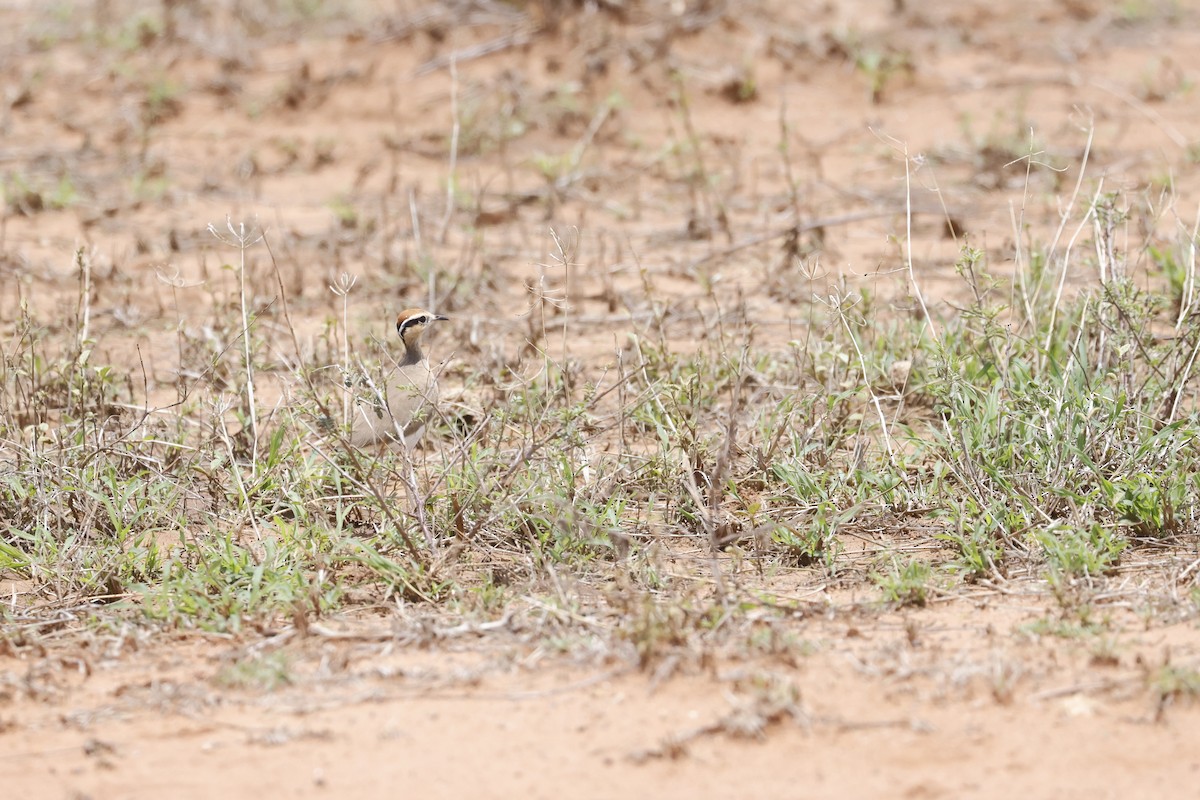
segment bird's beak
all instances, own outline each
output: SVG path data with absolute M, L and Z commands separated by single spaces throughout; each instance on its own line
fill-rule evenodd
M 435 321 L 448 321 L 449 319 L 450 318 L 442 315 L 435 315 L 433 319 Z

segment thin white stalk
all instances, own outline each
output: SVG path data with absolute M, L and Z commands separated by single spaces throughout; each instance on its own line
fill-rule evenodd
M 262 532 L 257 520 L 257 515 L 250 511 L 250 502 L 241 471 L 236 461 L 232 438 L 227 430 L 226 417 L 227 408 L 220 404 L 214 409 L 219 425 L 220 438 L 225 447 L 227 456 L 229 460 L 230 470 L 236 484 L 239 496 L 242 502 L 244 512 L 254 530 L 257 539 L 261 544 L 262 538 Z
M 913 215 L 911 197 L 911 163 L 913 159 L 907 148 L 907 144 L 891 136 L 872 130 L 875 135 L 898 151 L 903 157 L 905 169 L 905 199 L 906 227 L 904 251 L 905 268 L 911 286 L 921 308 L 927 330 L 932 340 L 936 341 L 937 333 L 922 291 L 916 278 L 913 263 L 912 242 L 913 244 L 912 225 Z M 922 156 L 917 156 L 918 161 L 924 160 Z
M 402 448 L 403 470 L 400 475 L 401 480 L 404 485 L 409 497 L 417 524 L 424 536 L 431 560 L 436 557 L 436 540 L 426 514 L 425 505 L 425 497 L 420 492 L 414 465 L 413 453 L 406 448 Z
M 1186 271 L 1180 298 L 1180 308 L 1175 327 L 1177 332 L 1183 327 L 1184 323 L 1191 315 L 1194 301 L 1196 274 L 1196 245 L 1197 237 L 1200 233 L 1200 207 L 1198 207 L 1196 219 L 1190 234 L 1187 255 Z
M 1188 360 L 1187 365 L 1180 376 L 1177 384 L 1175 388 L 1173 400 L 1167 420 L 1168 424 L 1172 422 L 1177 418 L 1178 408 L 1181 401 L 1185 394 L 1183 390 L 1189 380 L 1194 368 L 1197 357 L 1200 353 L 1200 339 L 1193 347 Z
M 891 464 L 895 467 L 896 461 L 894 448 L 890 434 L 888 422 L 879 400 L 878 396 L 872 387 L 864 355 L 862 351 L 846 316 L 843 305 L 843 298 L 836 295 L 831 295 L 828 304 L 837 312 L 839 319 L 844 327 L 857 354 L 864 384 L 870 396 L 880 423 L 884 443 Z
M 1068 244 L 1064 254 L 1062 267 L 1054 301 L 1051 308 L 1051 314 L 1045 342 L 1043 346 L 1043 351 L 1048 353 L 1064 291 L 1066 277 L 1070 262 L 1071 253 L 1078 238 L 1087 226 L 1094 211 L 1096 199 L 1103 187 L 1103 179 L 1101 179 L 1097 194 L 1093 197 L 1093 201 L 1085 215 L 1078 225 Z
M 258 431 L 254 374 L 246 288 L 246 244 L 244 223 L 239 223 L 239 284 L 243 348 L 245 362 L 247 399 L 252 442 L 251 475 L 256 477 L 258 461 Z
M 263 239 L 262 231 L 253 229 L 248 232 L 244 221 L 234 225 L 227 216 L 226 225 L 228 236 L 217 231 L 215 225 L 209 224 L 208 231 L 217 239 L 228 246 L 235 247 L 239 250 L 239 262 L 238 269 L 243 349 L 246 377 L 246 388 L 252 451 L 251 462 L 252 475 L 257 475 L 259 438 L 258 433 L 255 384 L 249 314 L 246 286 L 246 252 L 252 246 Z
M 346 273 L 342 273 L 335 283 L 328 285 L 329 290 L 342 300 L 341 319 L 340 366 L 343 382 L 351 373 L 351 354 L 349 342 L 348 301 L 348 296 L 357 280 L 357 276 Z M 352 393 L 348 391 L 342 391 L 342 411 L 341 420 L 344 425 L 349 423 L 351 413 Z
M 921 307 L 926 326 L 932 340 L 936 341 L 937 335 L 925 300 L 914 272 L 912 246 L 913 241 L 912 226 L 911 179 L 911 160 L 905 142 L 903 151 L 905 167 L 905 204 L 906 222 L 905 265 L 910 283 Z M 891 448 L 889 439 L 889 455 L 891 455 Z
M 90 336 L 90 320 L 91 266 L 90 259 L 85 257 L 81 247 L 77 252 L 77 262 L 81 271 L 82 284 L 79 305 L 80 303 L 79 339 L 80 349 Z
M 1086 171 L 1092 145 L 1094 140 L 1095 128 L 1093 123 L 1089 122 L 1087 140 L 1085 145 L 1078 176 L 1071 196 L 1067 205 L 1060 216 L 1060 223 L 1052 240 L 1048 253 L 1048 257 L 1054 254 L 1077 200 Z

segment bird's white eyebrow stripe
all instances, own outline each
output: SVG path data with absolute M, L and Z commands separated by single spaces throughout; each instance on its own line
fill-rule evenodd
M 400 321 L 397 325 L 398 329 L 404 329 L 414 324 L 427 322 L 427 315 L 422 314 L 408 317 Z

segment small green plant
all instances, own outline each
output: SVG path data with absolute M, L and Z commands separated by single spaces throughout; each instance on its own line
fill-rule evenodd
M 953 572 L 960 572 L 969 580 L 976 580 L 996 573 L 1005 559 L 1004 538 L 997 532 L 1003 530 L 1004 517 L 1008 510 L 1006 505 L 982 513 L 974 501 L 968 498 L 953 502 L 948 513 L 953 526 L 936 534 L 937 538 L 951 543 L 957 551 L 957 558 L 946 567 Z
M 739 68 L 732 70 L 727 78 L 720 84 L 720 92 L 723 97 L 733 103 L 738 104 L 748 103 L 757 99 L 759 92 L 758 83 L 752 64 L 744 64 Z
M 129 179 L 131 195 L 140 202 L 153 202 L 158 201 L 165 197 L 170 187 L 170 180 L 157 169 L 149 169 L 136 171 Z
M 157 15 L 149 13 L 139 13 L 129 17 L 115 34 L 113 44 L 124 52 L 131 53 L 149 47 L 164 34 L 164 24 L 162 19 Z
M 158 125 L 176 116 L 181 112 L 183 107 L 181 97 L 184 90 L 182 86 L 173 79 L 165 75 L 159 75 L 151 80 L 146 87 L 143 105 L 143 123 L 148 127 Z
M 1161 537 L 1178 531 L 1182 525 L 1176 513 L 1188 499 L 1190 479 L 1188 475 L 1170 474 L 1154 475 L 1143 472 L 1103 482 L 1103 490 L 1120 524 L 1131 526 L 1135 535 Z
M 1034 538 L 1043 547 L 1052 583 L 1072 577 L 1088 578 L 1103 575 L 1118 563 L 1121 552 L 1127 547 L 1128 543 L 1124 538 L 1101 525 L 1095 524 L 1085 529 L 1062 525 L 1054 525 L 1034 533 Z
M 778 526 L 772 530 L 771 539 L 780 554 L 789 562 L 799 566 L 822 565 L 831 571 L 835 568 L 837 555 L 842 551 L 836 535 L 838 519 L 844 517 L 828 504 L 821 504 L 802 525 L 799 521 L 787 526 Z
M 270 692 L 292 683 L 290 659 L 284 651 L 275 651 L 270 653 L 249 655 L 232 664 L 222 667 L 214 678 L 214 682 L 219 686 L 226 688 Z
M 928 600 L 930 582 L 933 576 L 933 567 L 925 561 L 912 560 L 901 566 L 893 561 L 886 572 L 875 572 L 871 574 L 871 579 L 881 591 L 885 602 L 903 606 L 924 607 Z
M 889 83 L 899 74 L 912 72 L 913 68 L 911 55 L 906 52 L 896 50 L 885 44 L 873 44 L 867 41 L 857 32 L 852 30 L 836 33 L 833 39 L 841 55 L 853 64 L 855 69 L 867 79 L 870 100 L 872 104 L 879 104 Z
M 1195 301 L 1196 291 L 1194 265 L 1187 253 L 1180 253 L 1171 248 L 1152 242 L 1147 245 L 1147 251 L 1152 261 L 1166 279 L 1174 308 L 1178 310 Z
M 1166 664 L 1152 674 L 1149 680 L 1151 691 L 1156 695 L 1160 716 L 1167 705 L 1182 700 L 1194 700 L 1200 696 L 1200 669 L 1172 664 Z
M 882 102 L 887 85 L 898 75 L 912 73 L 911 57 L 906 54 L 865 48 L 857 52 L 854 59 L 855 68 L 867 78 L 871 104 L 878 104 Z
M 652 595 L 646 594 L 637 602 L 626 617 L 621 634 L 634 646 L 641 668 L 646 669 L 657 664 L 671 652 L 686 644 L 692 624 L 688 611 L 676 603 L 662 603 Z
M 341 227 L 348 230 L 355 230 L 360 226 L 361 218 L 358 210 L 347 196 L 339 195 L 329 202 L 329 207 Z
M 7 177 L 4 182 L 4 198 L 6 206 L 13 212 L 28 216 L 39 212 L 51 210 L 61 210 L 72 206 L 77 202 L 78 192 L 69 174 L 63 173 L 52 187 L 48 188 L 43 184 L 21 174 L 14 174 Z
M 1088 639 L 1100 635 L 1108 630 L 1108 624 L 1093 619 L 1090 607 L 1083 605 L 1074 609 L 1074 616 L 1069 618 L 1041 618 L 1029 623 L 1024 624 L 1019 628 L 1024 633 L 1035 636 L 1051 636 L 1056 638 L 1072 640 Z

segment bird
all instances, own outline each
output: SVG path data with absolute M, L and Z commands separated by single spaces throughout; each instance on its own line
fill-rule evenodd
M 421 308 L 409 308 L 399 313 L 396 320 L 396 330 L 404 346 L 404 352 L 381 385 L 369 384 L 371 390 L 355 404 L 348 442 L 358 448 L 374 445 L 394 446 L 398 444 L 410 451 L 422 437 L 429 419 L 435 412 L 438 401 L 437 377 L 421 347 L 421 338 L 430 324 L 450 319 Z

